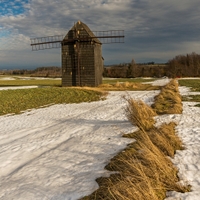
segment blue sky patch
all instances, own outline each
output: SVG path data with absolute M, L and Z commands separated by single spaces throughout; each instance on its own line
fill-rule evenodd
M 10 31 L 9 30 L 5 30 L 0 27 L 0 38 L 7 37 L 10 35 Z
M 5 29 L 4 28 L 0 26 L 0 40 L 4 38 L 9 37 L 11 33 L 9 30 Z
M 0 16 L 8 16 L 6 15 L 10 16 L 14 15 L 15 16 L 21 14 L 23 14 L 26 10 L 26 8 L 24 6 L 29 3 L 29 0 L 0 0 Z

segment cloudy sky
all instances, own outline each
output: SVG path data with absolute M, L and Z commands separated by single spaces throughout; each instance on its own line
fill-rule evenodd
M 103 56 L 105 60 L 105 64 L 111 64 L 129 62 L 133 59 L 137 62 L 165 62 L 177 55 L 195 52 L 200 54 L 200 11 L 199 0 L 0 0 L 0 69 L 34 68 L 42 66 L 61 66 L 61 49 L 54 49 L 39 51 L 31 51 L 30 38 L 55 35 L 65 35 L 75 22 L 80 20 L 88 25 L 92 31 L 113 30 L 120 29 L 125 30 L 125 43 L 121 44 L 103 44 Z

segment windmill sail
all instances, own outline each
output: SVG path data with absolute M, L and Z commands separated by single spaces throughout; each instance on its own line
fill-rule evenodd
M 64 39 L 64 36 L 62 35 L 48 36 L 46 37 L 32 38 L 31 41 L 32 50 L 34 51 L 48 49 L 56 48 L 60 48 L 63 45 L 68 45 L 69 43 L 82 42 L 87 42 L 92 40 L 93 39 L 97 38 L 102 44 L 119 43 L 124 43 L 124 30 L 120 30 L 100 31 L 92 31 L 93 35 L 92 33 L 93 36 L 80 36 L 80 35 L 76 33 L 76 30 L 73 30 L 74 32 L 75 37 L 71 38 L 73 39 Z
M 64 37 L 63 35 L 57 35 L 53 36 L 43 37 L 36 38 L 32 38 L 31 41 L 32 50 L 34 51 L 48 49 L 56 48 L 60 48 L 61 47 L 61 43 Z
M 124 43 L 124 30 L 112 30 L 108 31 L 93 31 L 94 35 L 100 40 L 102 44 L 118 43 Z

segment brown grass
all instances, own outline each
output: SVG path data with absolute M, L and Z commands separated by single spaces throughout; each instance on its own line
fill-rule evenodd
M 112 175 L 108 178 L 101 178 L 97 179 L 100 188 L 88 197 L 82 198 L 85 200 L 103 199 L 108 200 L 131 200 L 160 200 L 166 198 L 166 191 L 172 191 L 185 192 L 190 190 L 189 186 L 179 184 L 177 174 L 178 171 L 176 167 L 174 167 L 170 159 L 166 155 L 174 154 L 176 149 L 182 149 L 182 144 L 179 140 L 170 145 L 175 148 L 169 154 L 166 150 L 170 144 L 172 138 L 176 137 L 174 129 L 175 123 L 171 123 L 169 124 L 165 124 L 158 129 L 154 128 L 152 134 L 152 130 L 148 131 L 149 132 L 140 130 L 132 134 L 124 135 L 124 137 L 133 138 L 137 141 L 131 144 L 123 151 L 113 158 L 110 162 L 106 167 L 107 170 L 113 171 L 118 173 Z M 165 132 L 169 130 L 174 130 L 167 135 L 169 136 L 165 136 Z M 160 137 L 156 144 L 156 135 Z
M 102 84 L 97 88 L 102 88 L 103 90 L 114 91 L 132 90 L 134 91 L 143 90 L 157 90 L 161 88 L 158 86 L 153 86 L 150 84 L 146 84 L 130 82 L 126 81 L 127 82 L 120 82 L 116 81 L 118 82 L 111 84 Z
M 182 102 L 180 94 L 179 93 L 177 80 L 173 79 L 167 85 L 162 88 L 160 94 L 155 97 L 155 101 L 152 107 L 158 115 L 159 114 L 181 114 L 182 112 Z
M 152 108 L 140 100 L 138 101 L 135 100 L 130 97 L 125 97 L 123 98 L 127 101 L 127 105 L 125 108 L 125 113 L 127 118 L 132 124 L 137 126 L 141 129 L 148 130 L 152 128 L 155 123 L 155 121 L 153 117 L 157 115 L 156 114 L 152 109 Z
M 131 83 L 127 81 L 123 83 L 123 87 L 131 87 L 132 85 L 136 85 Z
M 102 177 L 97 179 L 100 188 L 88 196 L 81 199 L 84 200 L 150 200 L 163 200 L 166 196 L 167 191 L 187 192 L 191 190 L 189 185 L 181 184 L 177 175 L 178 171 L 171 161 L 170 157 L 173 158 L 176 150 L 182 150 L 183 146 L 182 142 L 176 134 L 175 129 L 176 124 L 172 122 L 168 124 L 163 124 L 158 128 L 154 127 L 155 119 L 154 121 L 155 112 L 148 106 L 141 101 L 136 101 L 129 97 L 128 98 L 124 97 L 127 101 L 127 106 L 125 109 L 125 114 L 131 123 L 138 126 L 139 130 L 133 133 L 124 135 L 124 137 L 131 138 L 136 141 L 128 145 L 126 149 L 115 156 L 105 168 L 116 173 L 107 178 Z M 159 96 L 159 98 L 164 99 L 174 96 L 171 91 L 176 92 L 178 97 L 178 91 L 176 83 L 172 80 L 171 85 L 166 86 L 165 94 L 169 96 Z M 172 103 L 181 106 L 178 98 L 173 98 Z M 173 108 L 170 103 L 171 108 Z M 171 111 L 176 111 L 172 109 Z
M 175 128 L 176 124 L 177 123 L 171 122 L 168 124 L 163 124 L 158 128 L 154 127 L 147 132 L 146 132 L 148 136 L 151 140 L 151 142 L 167 156 L 169 156 L 173 158 L 176 150 L 184 150 L 182 142 L 175 132 Z M 125 137 L 131 138 L 142 140 L 143 135 L 144 135 L 142 131 L 140 129 L 139 131 L 129 134 L 125 135 Z
M 123 85 L 121 84 L 118 82 L 117 81 L 114 85 L 114 87 L 121 87 Z
M 77 86 L 75 87 L 69 87 L 71 88 L 83 90 L 87 90 L 91 91 L 100 92 L 101 94 L 101 98 L 99 99 L 104 100 L 105 100 L 107 95 L 108 95 L 108 91 L 103 90 L 103 88 L 93 87 L 89 87 L 85 86 L 83 87 Z

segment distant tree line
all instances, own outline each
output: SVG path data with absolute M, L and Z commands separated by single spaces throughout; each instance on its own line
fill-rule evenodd
M 195 53 L 184 55 L 179 55 L 170 60 L 166 63 L 162 64 L 155 64 L 154 62 L 142 63 L 136 64 L 133 58 L 130 63 L 122 63 L 117 65 L 105 66 L 104 68 L 103 75 L 104 77 L 123 78 L 147 77 L 161 77 L 165 76 L 174 78 L 175 77 L 200 77 L 200 55 Z M 0 74 L 15 75 L 29 75 L 35 77 L 62 77 L 62 72 L 61 67 L 50 66 L 52 67 L 40 67 L 33 70 L 22 69 L 22 70 L 18 69 L 12 70 L 0 70 Z
M 127 78 L 144 77 L 161 77 L 166 76 L 166 71 L 167 65 L 165 64 L 155 64 L 154 62 L 143 64 L 136 64 L 134 60 L 134 58 L 129 64 L 113 65 L 115 66 L 104 67 L 103 77 L 123 78 Z
M 40 67 L 33 70 L 22 69 L 8 70 L 2 70 L 1 69 L 0 74 L 5 75 L 29 75 L 33 77 L 51 77 L 55 78 L 60 77 L 62 76 L 61 71 L 61 67 L 56 67 L 53 66 L 49 67 Z
M 192 54 L 183 55 L 179 55 L 174 58 L 166 63 L 160 64 L 156 64 L 153 62 L 146 63 L 140 64 L 136 64 L 134 60 L 132 60 L 130 64 L 125 64 L 115 65 L 107 67 L 104 68 L 103 76 L 106 77 L 121 78 L 119 77 L 125 78 L 146 77 L 163 77 L 165 76 L 173 78 L 178 77 L 200 77 L 200 55 L 199 55 L 195 53 L 190 53 Z
M 38 68 L 34 70 L 33 71 L 31 75 L 32 77 L 36 76 L 34 77 L 50 77 L 57 78 L 62 76 L 62 74 L 61 67 L 41 67 L 39 68 Z
M 21 75 L 30 74 L 30 70 L 26 70 L 24 69 L 20 70 L 22 69 L 18 70 L 20 69 L 9 70 L 3 69 L 5 70 L 0 70 L 0 75 Z
M 173 77 L 199 77 L 200 75 L 200 55 L 197 54 L 193 52 L 193 53 L 185 55 L 179 55 L 174 58 L 168 62 L 168 76 Z

